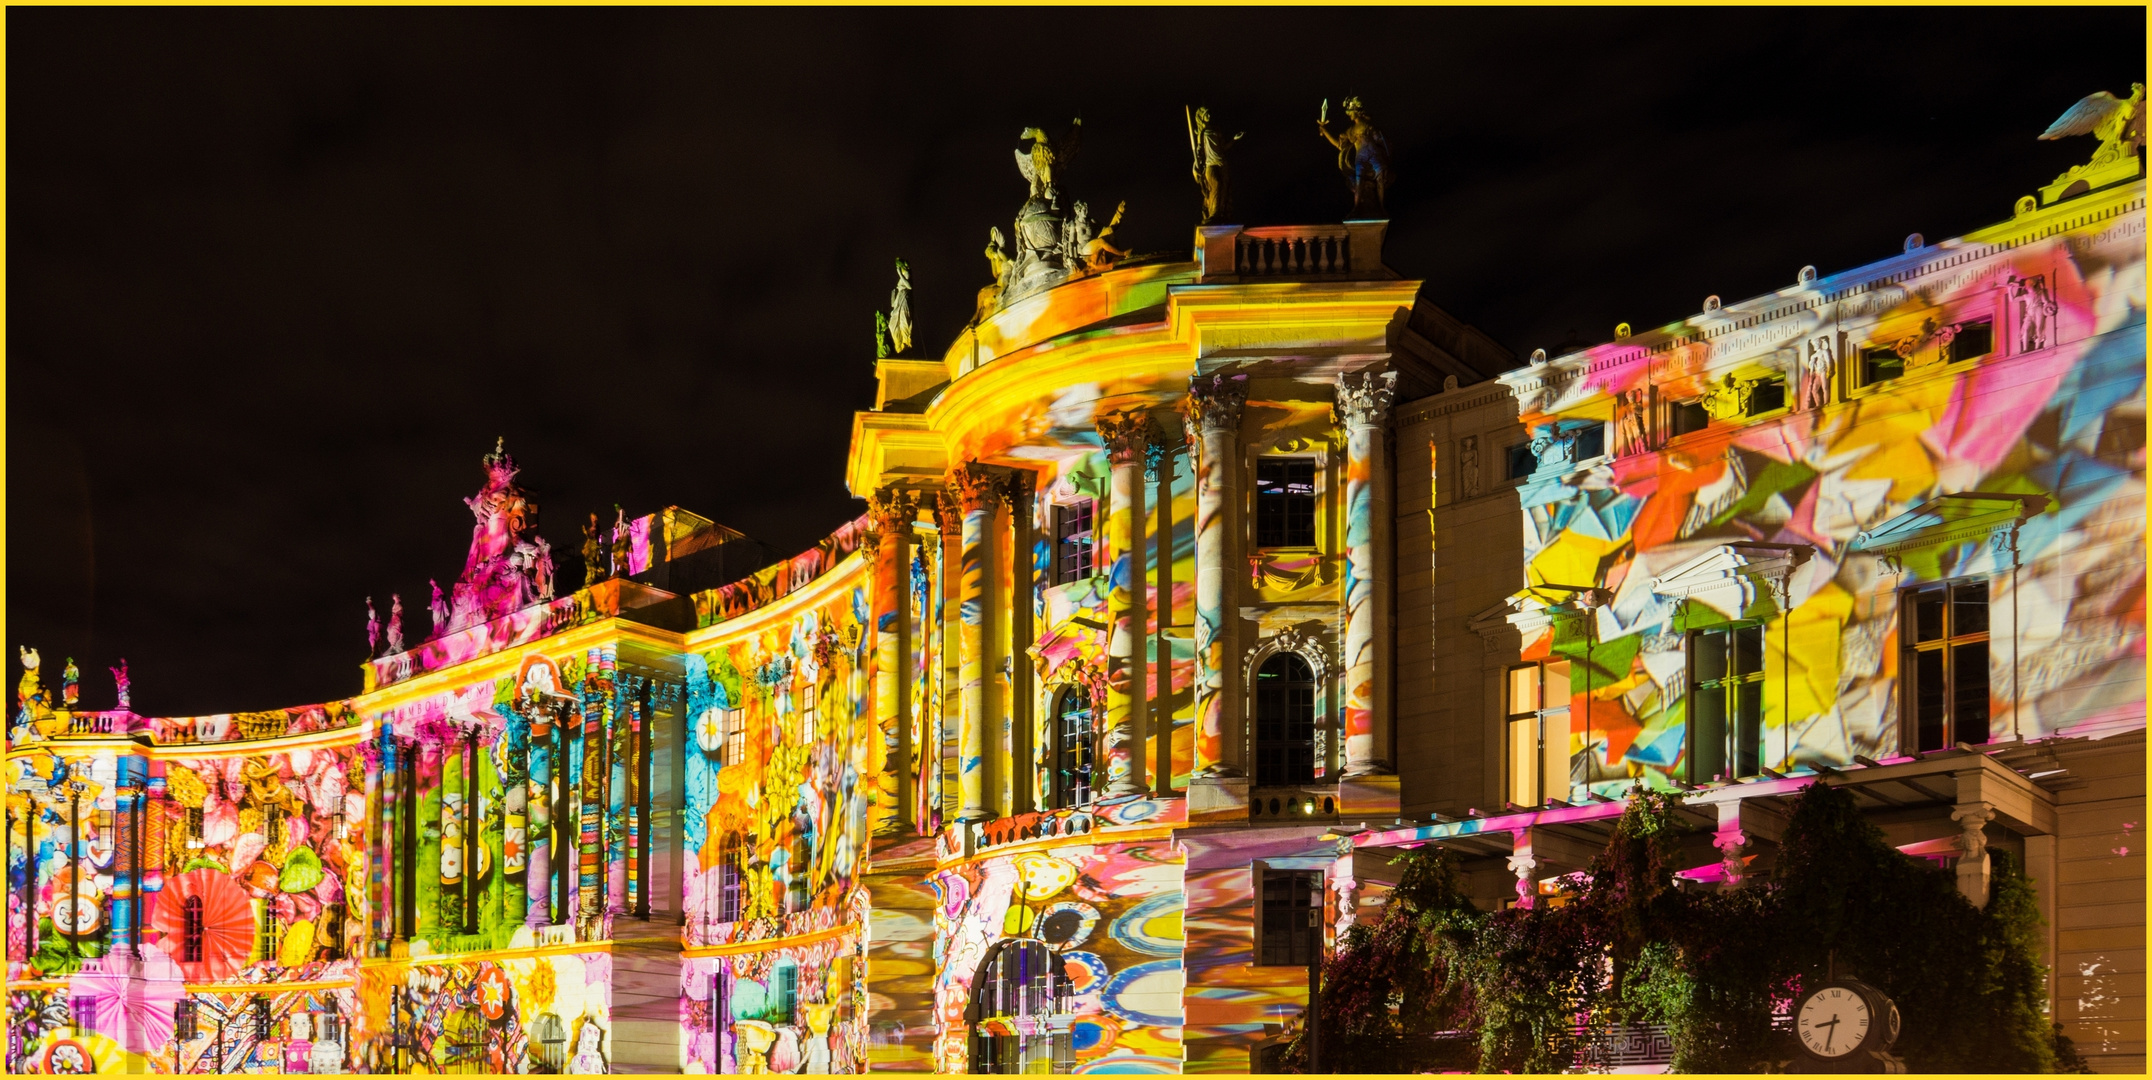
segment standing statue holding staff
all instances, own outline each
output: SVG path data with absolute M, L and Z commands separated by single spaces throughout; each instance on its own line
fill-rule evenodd
M 1203 213 L 1198 224 L 1207 225 L 1216 223 L 1231 212 L 1230 189 L 1230 172 L 1226 153 L 1231 144 L 1244 137 L 1244 133 L 1237 133 L 1228 138 L 1212 126 L 1211 115 L 1206 107 L 1199 107 L 1190 112 L 1184 105 L 1184 117 L 1187 121 L 1193 160 L 1193 174 L 1203 201 Z
M 888 327 L 892 355 L 901 356 L 910 349 L 913 339 L 913 332 L 909 296 L 911 289 L 908 272 L 908 264 L 900 258 L 895 261 L 897 276 L 897 284 L 890 297 L 891 310 L 888 321 Z
M 1347 98 L 1343 105 L 1350 126 L 1334 136 L 1328 127 L 1326 98 L 1319 121 L 1319 133 L 1338 150 L 1338 167 L 1345 175 L 1353 194 L 1353 215 L 1361 219 L 1385 217 L 1385 193 L 1391 178 L 1390 154 L 1385 137 L 1372 123 L 1361 100 L 1355 96 Z

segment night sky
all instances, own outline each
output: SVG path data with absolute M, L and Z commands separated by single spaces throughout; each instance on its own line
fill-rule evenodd
M 49 683 L 70 654 L 84 669 L 84 707 L 112 706 L 107 664 L 130 660 L 137 712 L 180 715 L 318 703 L 358 692 L 366 597 L 402 592 L 421 638 L 427 577 L 453 582 L 467 546 L 481 455 L 505 435 L 569 580 L 585 512 L 621 503 L 632 516 L 677 503 L 794 552 L 860 511 L 841 480 L 851 411 L 872 406 L 872 312 L 886 305 L 896 255 L 911 262 L 920 348 L 937 357 L 971 314 L 988 226 L 1008 227 L 1026 192 L 1011 156 L 1021 129 L 1085 119 L 1083 151 L 1060 185 L 1102 220 L 1126 198 L 1124 236 L 1142 251 L 1188 251 L 1199 204 L 1189 177 L 1183 105 L 1208 104 L 1226 129 L 1247 131 L 1234 163 L 1238 219 L 1250 224 L 1340 221 L 1350 197 L 1313 125 L 1323 98 L 1365 97 L 1397 156 L 1387 263 L 1516 353 L 1687 317 L 1712 293 L 1732 300 L 1897 253 L 1907 232 L 1942 238 L 2008 217 L 2013 201 L 2091 154 L 2093 139 L 2035 142 L 2049 122 L 2094 89 L 2124 95 L 2145 70 L 2144 9 L 1188 11 L 206 10 L 8 9 L 7 644 L 40 647 Z

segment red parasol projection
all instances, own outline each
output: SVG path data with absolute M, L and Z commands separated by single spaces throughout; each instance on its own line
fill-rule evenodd
M 217 869 L 201 868 L 167 879 L 150 922 L 163 936 L 163 947 L 178 963 L 188 982 L 216 982 L 239 970 L 250 956 L 256 932 L 256 919 L 246 891 L 227 874 Z
M 162 1050 L 174 1033 L 176 1004 L 184 994 L 181 969 L 157 946 L 143 945 L 138 958 L 130 958 L 122 949 L 90 962 L 71 979 L 69 996 L 76 1023 L 87 1030 L 114 1038 L 122 1050 L 152 1055 Z

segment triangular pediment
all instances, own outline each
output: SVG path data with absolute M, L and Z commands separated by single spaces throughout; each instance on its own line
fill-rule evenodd
M 1694 600 L 1726 614 L 1730 618 L 1742 618 L 1766 588 L 1782 600 L 1790 574 L 1814 552 L 1807 546 L 1741 542 L 1715 546 L 1651 579 L 1652 592 L 1676 600 Z
M 1982 539 L 1996 529 L 2020 524 L 2043 511 L 2050 502 L 2045 495 L 1968 491 L 1930 499 L 1860 534 L 1851 546 L 1854 551 L 1878 555 L 1893 554 L 1914 547 Z

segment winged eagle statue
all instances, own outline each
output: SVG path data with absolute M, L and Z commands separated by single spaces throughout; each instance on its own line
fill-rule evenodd
M 2038 139 L 2053 140 L 2090 133 L 2102 141 L 2090 164 L 2101 165 L 2135 153 L 2144 141 L 2145 127 L 2143 105 L 2145 84 L 2135 83 L 2130 97 L 2119 99 L 2105 91 L 2098 91 L 2082 99 L 2055 121 Z
M 1030 197 L 1054 201 L 1058 195 L 1054 175 L 1056 164 L 1065 167 L 1073 163 L 1081 142 L 1082 120 L 1077 117 L 1056 144 L 1042 128 L 1027 127 L 1019 137 L 1030 142 L 1028 149 L 1013 150 L 1018 168 L 1030 186 Z

